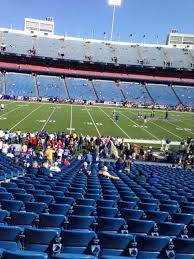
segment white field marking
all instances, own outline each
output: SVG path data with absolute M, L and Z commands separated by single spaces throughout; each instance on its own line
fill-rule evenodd
M 96 127 L 96 123 L 95 123 L 93 118 L 91 114 L 85 105 L 85 108 L 92 121 L 93 124 L 99 136 L 101 136 L 100 131 L 99 132 L 97 125 Z
M 37 108 L 33 110 L 27 115 L 17 123 L 12 127 L 8 130 L 11 131 L 13 129 L 27 118 L 33 113 L 39 109 L 42 105 L 38 106 Z
M 2 114 L 0 117 L 1 118 L 8 114 L 10 114 L 10 113 L 15 111 L 16 110 L 21 109 L 23 107 L 18 107 L 16 108 L 15 108 L 6 113 Z
M 50 119 L 55 111 L 57 110 L 55 109 L 53 109 L 51 113 L 45 123 L 41 129 L 42 132 L 43 130 L 46 126 L 50 120 Z
M 70 114 L 71 112 L 70 117 L 70 128 L 69 126 L 70 130 L 70 135 L 72 131 L 72 109 L 73 109 L 71 104 L 71 110 Z
M 181 139 L 183 138 L 177 135 L 165 128 L 157 124 L 152 121 L 148 121 L 151 123 L 155 125 L 165 131 L 171 134 L 172 135 L 173 135 L 178 138 Z M 136 115 L 134 112 L 130 111 L 132 114 Z
M 125 135 L 130 139 L 132 138 L 117 124 L 105 111 L 101 108 L 101 107 L 97 107 L 112 121 Z
M 7 120 L 7 118 L 5 117 L 0 117 L 0 120 Z
M 139 126 L 141 128 L 150 135 L 156 139 L 158 140 L 160 139 L 153 134 L 137 123 L 131 119 L 129 118 L 125 115 L 120 112 L 119 114 L 121 114 L 121 115 L 129 120 L 137 126 Z

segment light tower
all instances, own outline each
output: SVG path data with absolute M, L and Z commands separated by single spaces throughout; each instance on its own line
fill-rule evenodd
M 108 0 L 108 4 L 111 6 L 113 6 L 113 13 L 112 18 L 111 33 L 111 41 L 112 41 L 114 29 L 115 17 L 116 6 L 120 6 L 122 1 L 123 0 Z

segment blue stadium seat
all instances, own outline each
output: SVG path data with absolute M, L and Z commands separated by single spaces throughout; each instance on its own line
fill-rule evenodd
M 8 226 L 0 226 L 0 254 L 2 254 L 3 250 L 3 249 L 8 250 L 14 251 L 15 250 L 19 249 L 21 245 L 19 241 L 20 241 L 20 236 L 22 232 L 22 229 L 18 227 Z
M 170 243 L 170 238 L 168 237 L 147 236 L 142 235 L 140 236 L 136 236 L 137 246 L 138 250 L 138 254 L 137 258 L 140 259 L 160 258 L 164 258 L 162 257 L 163 255 L 165 259 L 167 256 L 165 253 Z
M 3 254 L 2 258 L 5 259 L 47 259 L 48 257 L 49 256 L 45 253 L 36 252 L 32 251 L 24 251 L 18 250 L 20 251 L 7 251 L 3 252 Z
M 150 212 L 146 212 L 146 219 L 152 220 L 156 222 L 157 223 L 163 222 L 167 221 L 169 217 L 169 213 L 168 212 L 158 211 L 148 211 Z
M 120 211 L 122 216 L 125 220 L 134 219 L 139 219 L 143 217 L 144 213 L 144 212 L 143 210 L 127 209 L 123 209 Z
M 33 212 L 39 214 L 44 212 L 48 207 L 46 203 L 36 202 L 29 202 L 25 203 L 25 210 L 28 212 Z
M 60 214 L 49 214 L 43 213 L 39 215 L 39 220 L 38 227 L 44 229 L 54 229 L 60 232 L 62 228 L 63 230 L 64 225 L 67 220 L 65 216 Z
M 117 208 L 101 207 L 97 207 L 97 213 L 98 217 L 116 217 L 118 213 L 118 209 Z
M 40 202 L 45 203 L 48 205 L 54 201 L 54 197 L 50 195 L 34 195 L 34 198 L 36 202 Z
M 73 230 L 65 230 L 61 232 L 61 238 L 62 248 L 61 252 L 63 256 L 69 256 L 69 257 L 65 257 L 63 258 L 82 258 L 78 256 L 80 255 L 79 254 L 93 255 L 94 254 L 91 254 L 96 252 L 95 248 L 93 251 L 92 247 L 97 239 L 95 232 L 91 231 Z M 70 257 L 70 256 L 71 253 L 72 257 Z M 86 257 L 85 257 L 83 258 L 88 258 Z
M 6 218 L 7 218 L 9 214 L 8 211 L 4 210 L 0 210 L 0 226 L 2 224 L 6 224 Z
M 55 202 L 61 204 L 66 204 L 73 205 L 75 203 L 75 199 L 72 197 L 55 197 Z
M 14 197 L 13 196 L 11 193 L 7 192 L 1 192 L 0 195 L 0 201 L 5 200 L 10 200 Z
M 176 259 L 193 259 L 194 257 L 194 238 L 175 238 L 174 240 L 173 238 L 174 250 L 176 255 Z
M 69 204 L 50 204 L 49 207 L 49 213 L 52 214 L 60 214 L 65 216 L 68 215 L 70 208 L 71 208 Z
M 14 193 L 14 199 L 17 200 L 23 201 L 25 203 L 26 202 L 30 202 L 34 200 L 34 198 L 32 194 L 20 194 L 16 193 L 15 195 Z
M 21 210 L 21 209 L 24 205 L 25 204 L 21 201 L 13 200 L 2 200 L 1 203 L 1 208 L 10 212 L 14 211 L 18 211 Z
M 173 223 L 181 223 L 187 225 L 193 222 L 193 215 L 191 214 L 180 213 L 176 213 L 171 215 L 171 219 Z
M 53 245 L 58 242 L 57 241 L 58 234 L 57 231 L 50 229 L 39 229 L 32 228 L 28 229 L 25 229 L 24 236 L 25 234 L 25 240 L 24 245 L 26 250 L 30 250 L 34 251 L 45 252 L 49 254 L 53 253 Z
M 101 199 L 103 200 L 97 200 L 96 204 L 98 205 L 96 206 L 103 207 L 114 207 L 116 203 L 114 200 L 107 200 Z
M 185 226 L 184 224 L 176 223 L 166 222 L 162 222 L 164 223 L 158 223 L 157 226 L 158 224 L 158 229 L 159 235 L 164 236 L 178 237 L 179 236 L 182 234 L 184 234 Z
M 146 220 L 141 220 L 133 219 L 129 219 L 131 220 L 127 220 L 128 229 L 129 233 L 133 233 L 134 235 L 134 233 L 145 234 L 149 234 L 154 233 L 155 223 L 154 221 Z
M 95 200 L 93 199 L 77 199 L 76 202 L 77 205 L 81 205 L 92 206 L 95 204 Z
M 10 218 L 10 225 L 16 226 L 20 226 L 21 228 L 25 228 L 34 226 L 35 222 L 36 219 L 38 215 L 36 213 L 30 212 L 17 211 L 13 211 L 12 213 L 11 211 Z
M 188 227 L 188 235 L 190 238 L 194 238 L 194 224 L 190 224 Z
M 110 233 L 106 232 L 101 232 L 98 236 L 100 241 L 101 255 L 100 253 L 101 258 L 118 258 L 115 256 L 126 256 L 126 258 L 129 258 L 134 252 L 135 247 L 134 246 L 132 243 L 134 243 L 134 239 L 133 235 L 127 234 Z M 133 252 L 129 249 L 132 248 L 133 248 Z M 106 256 L 110 256 L 111 257 L 106 257 Z
M 120 232 L 125 229 L 126 231 L 127 227 L 125 221 L 123 218 L 104 217 L 98 217 L 97 219 L 95 231 L 98 232 L 107 231 L 116 232 Z
M 89 216 L 93 213 L 95 208 L 93 206 L 79 205 L 74 205 L 73 209 L 73 213 L 71 214 L 75 215 L 84 216 Z
M 71 229 L 81 229 L 85 230 L 83 229 L 91 230 L 91 228 L 92 228 L 95 221 L 95 217 L 93 216 L 85 216 L 71 215 L 70 217 L 69 215 L 68 222 L 68 228 Z

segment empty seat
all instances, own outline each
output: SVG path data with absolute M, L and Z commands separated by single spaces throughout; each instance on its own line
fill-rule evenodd
M 97 213 L 98 217 L 116 217 L 117 213 L 118 215 L 118 210 L 117 208 L 101 207 L 97 207 Z
M 27 227 L 31 227 L 33 226 L 35 222 L 34 222 L 37 217 L 37 214 L 32 212 L 15 211 L 13 211 L 12 213 L 11 211 L 10 220 L 10 225 L 12 225 L 19 226 L 23 228 Z
M 8 216 L 8 211 L 4 210 L 0 210 L 0 224 L 2 224 L 6 223 L 6 219 Z
M 17 184 L 12 182 L 2 182 L 1 185 L 1 187 L 10 188 L 17 188 Z
M 73 209 L 73 213 L 71 214 L 76 215 L 85 216 L 89 216 L 93 213 L 94 209 L 94 208 L 93 206 L 79 205 L 74 205 Z
M 101 199 L 103 200 L 97 200 L 96 204 L 98 205 L 96 206 L 103 207 L 112 207 L 117 203 L 113 200 L 107 200 Z
M 162 204 L 159 206 L 161 211 L 165 211 L 169 213 L 170 214 L 177 213 L 179 210 L 179 206 L 174 205 L 170 205 Z
M 76 200 L 76 204 L 79 205 L 93 206 L 95 204 L 95 200 L 93 199 L 87 199 L 81 198 L 83 199 L 78 199 Z
M 135 233 L 150 234 L 154 232 L 155 222 L 153 221 L 147 220 L 143 220 L 131 219 L 127 221 L 128 229 L 129 233 Z
M 10 226 L 0 226 L 0 248 L 2 249 L 13 250 L 13 251 L 18 249 L 19 247 L 20 234 L 22 233 L 22 229 L 18 227 Z M 2 252 L 1 250 L 0 252 Z
M 117 205 L 119 209 L 119 210 L 124 209 L 132 209 L 136 206 L 136 202 L 123 201 L 119 201 L 117 204 Z
M 156 211 L 158 209 L 158 205 L 154 203 L 145 203 L 139 202 L 138 204 L 138 208 L 144 211 L 145 212 L 152 211 Z
M 52 252 L 53 244 L 55 244 L 56 240 L 56 239 L 58 235 L 57 231 L 49 229 L 39 229 L 32 228 L 28 229 L 25 229 L 25 233 L 24 231 L 25 237 L 25 242 L 24 240 L 25 249 L 28 250 L 44 252 L 51 254 Z
M 96 232 L 106 231 L 110 231 L 121 232 L 121 230 L 123 230 L 127 228 L 125 225 L 125 220 L 122 218 L 105 217 L 98 217 L 97 220 L 96 225 L 96 229 L 95 227 Z
M 190 238 L 194 238 L 194 224 L 190 224 L 188 227 L 188 235 Z
M 85 216 L 71 215 L 68 219 L 69 223 L 68 224 L 68 228 L 71 229 L 86 229 L 90 230 L 92 227 L 95 221 L 95 217 L 93 216 Z
M 63 257 L 66 258 L 81 258 L 79 255 L 79 254 L 83 254 L 92 255 L 93 249 L 92 251 L 92 246 L 95 242 L 96 238 L 97 238 L 95 232 L 91 231 L 73 230 L 65 230 L 61 232 L 61 237 L 62 251 L 61 249 L 62 256 L 70 256 L 68 257 Z M 82 258 L 87 258 L 88 257 L 84 257 Z M 71 256 L 69 255 L 70 253 L 71 255 Z
M 42 202 L 47 204 L 48 205 L 54 201 L 54 197 L 50 195 L 34 195 L 34 198 L 36 202 Z
M 12 194 L 8 192 L 0 192 L 0 201 L 6 199 L 4 200 L 9 200 L 13 198 Z
M 101 253 L 101 257 L 106 259 L 106 256 L 111 256 L 107 258 L 118 258 L 115 256 L 126 256 L 126 258 L 130 257 L 130 247 L 134 247 L 132 244 L 134 240 L 134 239 L 133 235 L 127 234 L 110 233 L 106 232 L 101 232 L 98 236 L 100 241 Z
M 1 204 L 2 209 L 9 211 L 9 212 L 14 211 L 19 211 L 23 206 L 24 205 L 22 201 L 12 200 L 3 200 L 2 199 Z
M 30 251 L 24 251 L 18 250 L 20 251 L 7 251 L 3 252 L 3 258 L 6 259 L 47 259 L 48 257 L 49 256 L 45 253 L 36 252 Z
M 124 209 L 123 209 L 120 211 L 122 216 L 125 220 L 134 219 L 139 219 L 144 215 L 144 211 L 142 210 L 125 209 Z
M 149 211 L 151 212 L 146 212 L 146 217 L 147 219 L 155 221 L 157 223 L 164 222 L 168 220 L 169 214 L 168 212 L 158 211 Z
M 175 238 L 174 240 L 173 238 L 174 249 L 176 256 L 177 259 L 183 259 L 181 258 L 188 259 L 193 259 L 194 257 L 194 239 L 192 238 Z
M 38 214 L 42 213 L 47 209 L 47 205 L 46 203 L 36 202 L 27 202 L 26 204 L 25 202 L 25 207 L 26 211 L 31 212 L 33 212 Z
M 177 223 L 181 223 L 187 225 L 193 222 L 193 216 L 192 214 L 180 213 L 176 213 L 171 215 L 172 222 Z
M 16 193 L 15 195 L 14 193 L 14 199 L 17 200 L 23 201 L 25 204 L 25 202 L 29 202 L 33 201 L 34 198 L 32 194 L 20 194 Z
M 184 234 L 185 226 L 184 224 L 174 223 L 168 222 L 164 222 L 162 223 L 158 223 L 158 229 L 159 235 L 166 236 L 177 237 L 181 235 L 182 234 Z
M 75 201 L 76 200 L 72 197 L 55 197 L 55 202 L 61 204 L 66 204 L 73 205 Z
M 65 216 L 68 215 L 70 208 L 71 208 L 69 204 L 50 204 L 49 207 L 49 213 L 52 214 L 60 214 Z
M 138 250 L 138 254 L 137 258 L 140 259 L 159 258 L 163 258 L 161 255 L 163 254 L 168 247 L 170 242 L 170 238 L 168 237 L 147 236 L 146 236 L 142 235 L 140 236 L 136 236 L 137 246 Z M 163 257 L 165 258 L 167 257 Z
M 59 230 L 64 227 L 64 223 L 67 221 L 65 216 L 64 215 L 56 214 L 49 214 L 43 213 L 45 214 L 40 214 L 39 217 L 39 222 L 38 227 L 41 228 L 45 228 L 49 229 L 49 228 L 53 229 L 57 229 L 57 231 L 61 231 Z

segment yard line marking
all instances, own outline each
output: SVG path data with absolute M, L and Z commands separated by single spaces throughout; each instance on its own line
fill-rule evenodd
M 140 126 L 140 124 L 136 123 L 136 122 L 129 118 L 125 115 L 120 112 L 119 114 L 120 114 L 124 117 L 131 121 L 138 126 Z M 152 136 L 153 137 L 158 140 L 160 139 L 153 134 L 144 128 L 140 128 L 142 129 Z
M 70 135 L 72 132 L 72 104 L 71 106 L 71 110 L 70 114 L 71 112 L 70 119 Z
M 48 118 L 45 123 L 41 129 L 42 132 L 46 126 L 47 125 L 49 121 L 56 109 L 57 108 L 54 108 Z
M 2 114 L 0 117 L 0 118 L 5 116 L 6 115 L 14 111 L 22 108 L 23 107 L 18 107 L 16 108 L 15 108 L 6 113 Z
M 152 121 L 148 121 L 151 123 L 155 125 L 163 130 L 164 130 L 171 134 L 172 135 L 173 135 L 178 138 L 181 139 L 183 138 L 177 135 L 165 128 L 157 124 Z M 128 111 L 130 112 L 135 115 L 137 115 L 135 113 L 130 110 Z
M 97 107 L 112 121 L 125 135 L 130 139 L 132 138 L 117 124 L 105 111 L 101 108 L 101 107 Z
M 86 106 L 84 107 L 86 108 L 88 115 L 89 113 L 89 115 L 96 130 L 99 136 L 101 136 L 100 132 L 97 127 L 91 114 L 89 111 Z
M 32 111 L 21 120 L 17 123 L 11 128 L 8 130 L 11 131 L 13 129 L 27 118 L 33 113 L 39 109 L 42 105 L 39 106 L 35 109 Z

